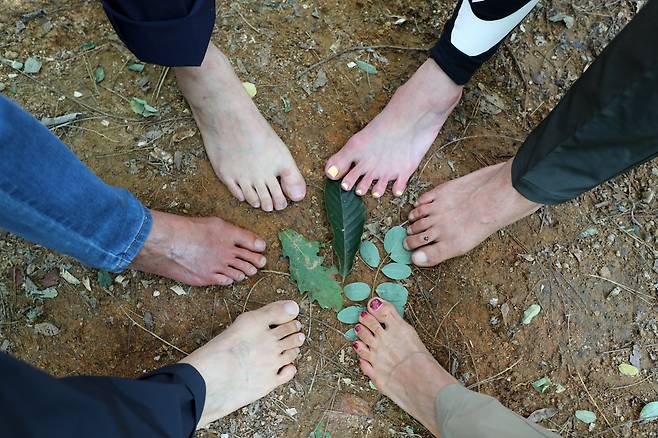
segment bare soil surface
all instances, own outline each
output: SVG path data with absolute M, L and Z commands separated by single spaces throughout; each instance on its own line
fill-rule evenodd
M 98 1 L 5 1 L 0 9 L 0 56 L 23 61 L 32 55 L 44 64 L 39 74 L 25 75 L 1 64 L 0 79 L 6 94 L 40 119 L 80 111 L 82 120 L 51 128 L 102 180 L 132 190 L 148 207 L 185 215 L 216 215 L 259 233 L 268 243 L 268 271 L 230 287 L 188 288 L 179 296 L 170 289 L 175 282 L 132 271 L 125 272 L 107 289 L 100 288 L 95 270 L 7 233 L 0 233 L 0 288 L 6 285 L 7 294 L 0 293 L 0 346 L 6 351 L 57 376 L 76 374 L 135 376 L 182 358 L 178 349 L 189 352 L 211 339 L 243 311 L 282 298 L 299 300 L 307 339 L 294 381 L 197 434 L 201 437 L 307 437 L 320 423 L 335 437 L 429 436 L 427 430 L 371 387 L 356 366 L 355 356 L 334 313 L 309 304 L 281 272 L 288 271 L 276 234 L 288 227 L 328 244 L 324 251 L 331 260 L 331 237 L 322 200 L 324 161 L 382 109 L 394 91 L 427 57 L 422 51 L 381 49 L 348 52 L 298 77 L 307 67 L 349 47 L 383 45 L 424 48 L 434 44 L 454 2 L 381 0 L 253 1 L 219 2 L 213 40 L 227 53 L 241 79 L 257 85 L 256 104 L 289 146 L 310 186 L 306 200 L 279 213 L 266 213 L 239 204 L 213 174 L 193 119 L 171 72 L 153 64 L 136 73 L 126 66 L 136 60 L 117 38 Z M 657 437 L 656 423 L 642 424 L 636 421 L 644 404 L 657 398 L 658 314 L 656 304 L 658 283 L 657 164 L 650 162 L 566 204 L 545 209 L 497 233 L 472 252 L 432 269 L 417 269 L 406 285 L 412 291 L 406 316 L 439 361 L 468 387 L 499 398 L 501 402 L 524 417 L 541 408 L 556 408 L 555 416 L 540 423 L 564 436 Z M 556 1 L 542 1 L 473 80 L 416 175 L 405 198 L 368 199 L 368 233 L 380 238 L 387 227 L 404 222 L 416 196 L 434 185 L 511 157 L 520 143 L 639 8 L 637 1 Z M 27 298 L 23 284 L 29 277 L 40 289 L 51 284 L 59 293 L 55 299 L 34 300 Z M 146 119 L 131 112 L 129 98 L 143 98 L 161 111 L 159 116 Z M 530 325 L 519 324 L 525 309 L 536 302 L 544 309 Z M 642 368 L 637 378 L 621 375 L 617 366 L 632 359 Z M 598 419 L 591 427 L 573 418 L 576 410 L 596 411 Z M 63 268 L 79 279 L 90 279 L 91 290 L 66 282 L 59 274 Z M 375 64 L 380 73 L 371 76 L 347 63 L 359 59 Z M 372 273 L 359 261 L 350 280 L 372 281 Z M 35 332 L 35 325 L 46 321 L 60 329 L 54 337 Z M 559 11 L 575 18 L 573 28 L 549 19 Z M 541 395 L 531 383 L 546 376 L 554 383 Z M 92 77 L 97 66 L 104 67 L 106 79 L 97 85 Z M 42 9 L 44 14 L 24 15 Z

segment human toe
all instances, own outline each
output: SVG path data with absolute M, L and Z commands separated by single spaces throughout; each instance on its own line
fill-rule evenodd
M 245 201 L 245 197 L 242 191 L 239 186 L 235 181 L 231 180 L 225 182 L 227 187 L 234 197 L 235 197 L 241 202 Z
M 362 196 L 366 194 L 370 188 L 371 185 L 373 181 L 373 177 L 372 175 L 368 173 L 368 174 L 364 175 L 361 179 L 357 185 L 355 192 L 357 195 Z
M 296 348 L 289 349 L 282 352 L 280 356 L 280 365 L 283 366 L 287 364 L 289 364 L 296 360 L 299 355 L 301 350 L 299 348 L 295 347 Z
M 279 370 L 277 376 L 277 382 L 279 385 L 284 384 L 290 381 L 296 375 L 297 371 L 296 367 L 292 364 L 288 364 Z
M 306 182 L 293 161 L 293 167 L 284 171 L 280 174 L 281 182 L 281 186 L 284 192 L 290 200 L 297 202 L 303 200 L 306 194 Z
M 359 323 L 366 327 L 369 332 L 376 336 L 381 334 L 383 328 L 377 319 L 367 311 L 362 311 L 359 317 Z
M 413 222 L 428 216 L 431 212 L 431 210 L 428 204 L 424 204 L 412 210 L 411 211 L 408 216 L 408 219 Z
M 239 231 L 235 233 L 234 243 L 240 248 L 245 249 L 254 253 L 259 253 L 264 251 L 266 247 L 266 242 L 262 239 L 252 232 L 238 227 L 234 227 Z M 253 254 L 257 259 L 252 261 L 263 261 L 258 257 L 262 254 Z M 248 261 L 252 262 L 251 256 L 244 259 Z M 241 250 L 240 254 L 245 254 Z
M 407 185 L 410 175 L 399 175 L 392 188 L 394 196 L 398 197 L 402 196 L 407 186 Z
M 376 318 L 377 321 L 381 324 L 387 324 L 392 322 L 396 319 L 400 317 L 397 311 L 394 306 L 390 303 L 379 298 L 373 298 L 368 304 L 368 313 Z
M 246 277 L 245 273 L 241 271 L 230 266 L 225 267 L 220 270 L 222 274 L 230 278 L 235 281 L 243 281 Z
M 433 191 L 428 191 L 423 194 L 418 198 L 416 204 L 415 202 L 415 206 L 419 206 L 424 204 L 428 204 L 434 201 L 435 197 Z
M 235 257 L 239 258 L 249 263 L 257 268 L 261 268 L 264 267 L 267 261 L 265 256 L 257 252 L 253 252 L 249 250 L 242 248 L 235 248 Z M 264 242 L 261 243 L 264 245 Z
M 301 324 L 298 320 L 294 320 L 278 326 L 272 329 L 272 333 L 275 338 L 280 340 L 294 333 L 298 333 L 301 328 Z
M 231 260 L 229 264 L 231 267 L 236 269 L 248 276 L 254 276 L 257 272 L 257 268 L 250 263 L 240 259 L 236 258 Z
M 259 198 L 259 202 L 262 209 L 267 212 L 271 212 L 274 208 L 272 199 L 269 191 L 266 184 L 264 182 L 255 185 L 257 194 Z
M 284 210 L 287 206 L 287 201 L 285 196 L 280 186 L 278 179 L 275 178 L 267 182 L 267 186 L 271 195 L 275 210 Z
M 284 338 L 279 341 L 279 346 L 282 351 L 288 350 L 300 347 L 302 346 L 306 338 L 303 333 L 294 333 Z
M 349 150 L 347 146 L 345 146 L 338 152 L 331 157 L 330 158 L 325 165 L 325 173 L 327 177 L 333 180 L 337 180 L 342 178 L 349 170 L 351 166 L 353 161 L 349 156 Z
M 238 184 L 241 190 L 244 195 L 246 202 L 254 208 L 260 208 L 260 200 L 258 195 L 256 191 L 252 185 L 250 181 L 242 181 Z
M 375 338 L 372 332 L 366 326 L 361 324 L 357 324 L 354 329 L 357 336 L 364 344 L 370 346 L 375 342 Z
M 385 177 L 381 177 L 377 182 L 372 189 L 372 196 L 375 198 L 379 198 L 384 195 L 385 192 L 389 181 L 389 179 Z
M 257 311 L 267 320 L 268 325 L 280 325 L 293 320 L 299 313 L 299 307 L 297 303 L 290 300 L 279 301 L 268 304 Z
M 365 174 L 364 170 L 359 166 L 355 166 L 342 180 L 341 184 L 341 188 L 346 191 L 350 191 L 354 186 L 359 179 Z
M 421 249 L 415 251 L 412 255 L 412 261 L 416 266 L 423 267 L 429 267 L 434 266 L 459 254 L 450 255 L 446 250 L 444 242 L 438 242 L 431 245 L 427 245 Z
M 371 360 L 372 358 L 372 353 L 369 347 L 363 342 L 359 340 L 356 340 L 352 345 L 353 349 L 356 351 L 360 358 L 362 358 L 366 360 Z

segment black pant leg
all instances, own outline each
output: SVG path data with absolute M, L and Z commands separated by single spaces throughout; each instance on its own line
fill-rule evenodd
M 202 62 L 210 40 L 215 18 L 215 0 L 103 0 L 103 6 L 108 17 L 118 35 L 126 45 L 140 60 L 150 63 L 168 66 L 199 66 Z
M 446 23 L 439 41 L 431 50 L 431 57 L 456 84 L 461 85 L 467 83 L 480 66 L 492 56 L 507 35 L 519 24 L 538 2 L 538 0 L 507 0 L 503 1 L 489 0 L 485 1 L 469 0 L 459 0 L 451 17 Z
M 178 364 L 165 367 L 136 380 L 111 377 L 73 377 L 57 379 L 5 354 L 0 353 L 0 435 L 4 438 L 75 438 L 80 437 L 111 438 L 192 437 L 201 415 L 205 400 L 205 381 L 191 365 Z
M 650 0 L 643 8 L 609 45 L 573 86 L 545 120 L 531 133 L 514 158 L 512 169 L 512 184 L 523 196 L 532 201 L 545 204 L 554 204 L 567 201 L 617 175 L 658 155 L 658 37 L 655 30 L 658 20 L 658 0 Z

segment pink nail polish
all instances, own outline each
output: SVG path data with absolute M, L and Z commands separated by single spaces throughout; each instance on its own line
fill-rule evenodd
M 361 326 L 360 325 L 356 325 L 354 329 L 357 333 L 361 330 Z
M 367 312 L 366 311 L 362 311 L 360 314 L 360 317 L 365 318 L 367 316 Z
M 374 310 L 377 310 L 382 304 L 381 300 L 377 299 L 375 299 L 370 303 L 370 307 Z
M 359 344 L 355 343 L 354 342 L 353 347 L 356 351 L 358 349 L 358 345 Z

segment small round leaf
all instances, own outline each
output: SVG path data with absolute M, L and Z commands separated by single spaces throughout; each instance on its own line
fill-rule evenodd
M 380 256 L 379 251 L 375 244 L 369 241 L 363 241 L 360 246 L 360 254 L 365 263 L 371 267 L 376 268 L 378 267 L 381 260 Z
M 594 412 L 587 410 L 577 410 L 575 413 L 576 418 L 581 421 L 587 424 L 590 424 L 596 421 L 597 417 L 597 416 Z
M 388 278 L 396 280 L 400 280 L 408 278 L 411 274 L 411 268 L 407 265 L 399 263 L 391 263 L 386 265 L 382 269 L 382 271 Z
M 370 295 L 371 289 L 369 285 L 365 283 L 361 282 L 356 282 L 347 285 L 344 287 L 344 291 L 345 295 L 349 300 L 354 301 L 361 301 L 367 299 Z
M 354 328 L 352 328 L 348 330 L 343 334 L 346 339 L 351 341 L 355 341 L 358 339 L 355 331 Z
M 359 319 L 360 313 L 366 310 L 366 308 L 362 306 L 350 306 L 340 311 L 337 315 L 337 319 L 341 322 L 347 324 L 354 324 L 358 323 Z
M 406 304 L 408 297 L 409 292 L 408 292 L 407 288 L 397 283 L 387 282 L 379 285 L 376 289 L 378 296 L 385 300 L 393 303 L 397 303 Z
M 541 307 L 537 304 L 532 304 L 532 305 L 528 307 L 524 313 L 524 316 L 522 320 L 522 324 L 526 325 L 530 324 L 533 319 L 540 313 L 541 309 Z
M 390 258 L 395 262 L 410 265 L 412 262 L 412 253 L 403 248 L 399 248 L 390 253 Z
M 403 242 L 407 235 L 406 229 L 400 226 L 395 226 L 388 230 L 385 236 L 384 241 L 384 247 L 386 251 L 390 254 L 399 249 L 403 249 Z
M 654 401 L 645 405 L 642 410 L 640 414 L 639 419 L 648 422 L 658 420 L 658 401 Z
M 630 364 L 626 363 L 621 363 L 618 367 L 619 370 L 621 374 L 628 376 L 634 377 L 638 375 L 640 370 L 636 367 Z

